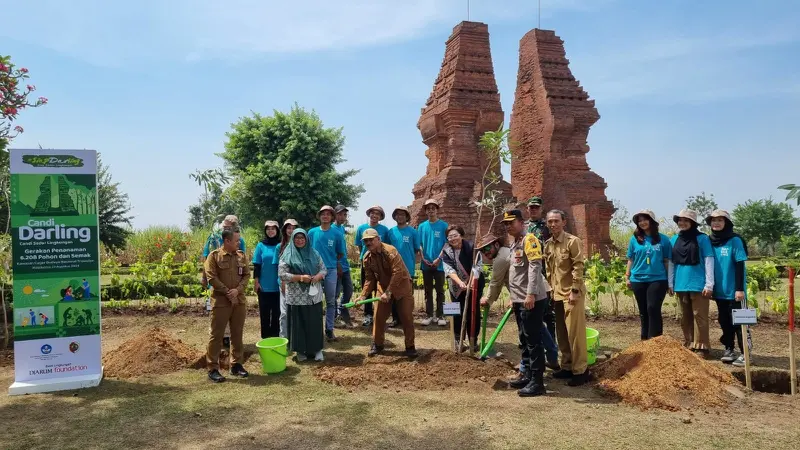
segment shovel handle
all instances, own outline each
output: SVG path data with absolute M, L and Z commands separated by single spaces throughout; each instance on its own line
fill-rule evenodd
M 350 308 L 361 305 L 375 302 L 380 300 L 380 297 L 374 297 L 376 298 L 372 298 L 359 301 L 355 302 L 350 302 L 343 305 L 346 308 Z

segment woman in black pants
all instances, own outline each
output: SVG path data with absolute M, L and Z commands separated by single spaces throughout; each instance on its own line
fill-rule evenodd
M 637 226 L 628 244 L 626 281 L 629 288 L 632 289 L 638 305 L 641 322 L 641 339 L 645 340 L 662 335 L 663 331 L 662 311 L 662 305 L 668 289 L 668 274 L 669 262 L 672 253 L 669 238 L 659 232 L 659 225 L 653 212 L 649 210 L 643 210 L 633 216 L 633 222 Z
M 281 312 L 280 307 L 280 282 L 278 278 L 278 265 L 276 256 L 280 242 L 278 221 L 267 220 L 264 227 L 264 238 L 256 246 L 253 257 L 254 273 L 253 272 L 254 288 L 258 298 L 261 328 L 261 338 L 278 337 L 280 333 L 279 320 Z
M 447 242 L 444 246 L 441 255 L 444 266 L 445 275 L 449 278 L 449 289 L 452 301 L 460 303 L 461 315 L 453 316 L 455 338 L 456 343 L 460 337 L 462 325 L 467 327 L 466 333 L 475 351 L 478 351 L 477 336 L 480 331 L 480 307 L 472 309 L 472 299 L 466 297 L 467 285 L 472 274 L 478 277 L 478 291 L 470 295 L 477 295 L 476 299 L 481 299 L 485 282 L 485 278 L 482 269 L 482 256 L 478 254 L 478 263 L 474 265 L 475 270 L 473 270 L 473 243 L 462 238 L 465 233 L 462 227 L 452 225 L 447 228 L 446 233 Z M 474 336 L 470 327 L 473 319 L 476 325 Z M 480 300 L 475 300 L 477 305 Z

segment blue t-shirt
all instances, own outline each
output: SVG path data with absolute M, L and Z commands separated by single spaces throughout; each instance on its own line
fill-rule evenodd
M 668 236 L 659 233 L 660 238 L 660 242 L 656 244 L 652 244 L 652 239 L 649 235 L 645 237 L 643 244 L 639 244 L 635 236 L 631 237 L 628 245 L 627 258 L 632 261 L 630 282 L 642 282 L 663 281 L 667 280 L 667 270 L 663 259 L 671 259 L 672 249 Z
M 370 228 L 374 228 L 377 232 L 380 238 L 381 242 L 387 242 L 388 228 L 380 223 L 374 227 L 370 226 L 368 222 L 359 226 L 356 231 L 355 238 L 355 242 L 356 246 L 360 249 L 360 260 L 364 261 L 363 260 L 365 254 L 367 249 L 363 244 L 361 240 L 364 232 L 365 231 Z
M 713 293 L 714 299 L 735 300 L 735 294 L 736 290 L 735 281 L 735 266 L 737 262 L 742 262 L 748 260 L 747 255 L 740 237 L 733 237 L 727 241 L 724 245 L 717 247 L 713 247 L 715 259 L 715 283 Z M 745 281 L 746 279 L 746 264 L 745 266 Z M 746 287 L 744 291 L 746 295 Z
M 270 246 L 259 241 L 255 249 L 252 263 L 261 265 L 261 272 L 253 275 L 258 278 L 262 292 L 279 292 L 278 269 L 278 262 L 275 258 L 279 244 Z
M 220 232 L 213 232 L 207 239 L 203 249 L 203 258 L 207 258 L 210 253 L 214 250 L 223 246 L 223 241 L 222 236 Z M 246 247 L 245 243 L 244 238 L 240 236 L 239 246 L 241 251 L 246 253 Z
M 422 257 L 429 262 L 433 262 L 440 254 L 443 247 L 446 242 L 446 231 L 448 227 L 448 223 L 442 220 L 438 220 L 432 224 L 429 220 L 421 223 L 418 227 L 418 231 L 422 247 Z M 421 270 L 433 270 L 423 263 L 421 263 Z M 440 271 L 445 270 L 441 260 L 437 270 Z
M 349 261 L 347 257 L 347 253 L 346 250 L 344 256 L 341 261 L 342 269 L 343 272 L 349 272 L 350 270 Z M 346 235 L 345 225 L 339 225 L 334 223 L 331 227 L 341 231 L 342 235 L 345 240 L 345 248 L 347 247 L 345 235 Z
M 675 264 L 674 275 L 674 292 L 702 292 L 705 287 L 705 258 L 714 256 L 714 252 L 711 245 L 709 237 L 703 233 L 697 236 L 700 253 L 700 262 L 696 265 L 689 265 Z M 670 242 L 673 248 L 679 235 L 674 235 Z
M 321 227 L 314 227 L 308 233 L 308 238 L 312 246 L 320 255 L 327 269 L 337 269 L 338 253 L 346 257 L 346 248 L 343 235 L 341 231 L 332 227 L 326 231 L 322 231 Z
M 389 244 L 395 247 L 398 251 L 408 269 L 409 273 L 413 279 L 415 275 L 416 253 L 419 249 L 421 244 L 417 230 L 410 226 L 406 226 L 402 228 L 396 226 L 389 230 L 388 236 Z

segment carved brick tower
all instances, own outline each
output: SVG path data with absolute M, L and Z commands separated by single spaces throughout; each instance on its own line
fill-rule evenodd
M 587 141 L 589 129 L 599 118 L 595 105 L 571 73 L 563 42 L 553 31 L 533 29 L 520 40 L 519 67 L 517 85 L 510 126 L 510 136 L 513 156 L 511 174 L 514 195 L 522 201 L 534 195 L 542 196 L 545 210 L 562 209 L 568 214 L 568 231 L 582 238 L 587 256 L 598 251 L 605 256 L 612 243 L 609 234 L 609 223 L 614 211 L 613 205 L 605 195 L 606 184 L 603 178 L 590 170 L 586 158 L 589 148 Z
M 417 125 L 427 146 L 426 155 L 429 160 L 426 173 L 415 185 L 412 191 L 415 199 L 411 206 L 412 224 L 416 225 L 427 219 L 422 205 L 427 198 L 435 198 L 441 205 L 440 218 L 451 224 L 462 225 L 469 239 L 474 239 L 477 210 L 471 203 L 480 199 L 481 183 L 486 165 L 484 153 L 477 145 L 484 132 L 497 130 L 503 121 L 504 116 L 494 75 L 489 40 L 488 25 L 481 23 L 464 21 L 457 25 L 446 43 L 446 50 L 441 69 Z M 492 190 L 500 190 L 503 198 L 511 198 L 511 186 L 504 180 L 497 186 L 493 186 Z M 493 213 L 484 211 L 481 222 L 481 234 L 488 232 Z

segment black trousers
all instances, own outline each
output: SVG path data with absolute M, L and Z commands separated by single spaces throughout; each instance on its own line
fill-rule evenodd
M 444 298 L 444 280 L 445 276 L 443 271 L 433 270 L 422 270 L 423 277 L 424 291 L 426 310 L 427 317 L 444 317 L 443 308 Z M 434 309 L 433 292 L 435 286 L 436 300 L 435 311 Z
M 553 338 L 553 342 L 557 344 L 556 319 L 554 304 L 550 295 L 548 295 L 548 306 L 544 313 L 544 322 L 550 334 Z
M 645 340 L 663 335 L 662 307 L 668 288 L 668 282 L 664 280 L 648 282 L 636 282 L 632 283 L 632 289 L 639 309 L 641 324 L 641 340 Z
M 722 330 L 722 335 L 720 339 L 721 344 L 727 349 L 734 349 L 734 336 L 735 336 L 740 350 L 743 354 L 744 350 L 743 345 L 743 338 L 741 326 L 733 324 L 732 309 L 742 309 L 742 303 L 735 300 L 715 299 L 718 310 L 718 321 Z
M 373 316 L 374 314 L 374 305 L 371 303 L 367 303 L 369 304 L 364 305 L 364 314 L 367 316 Z M 365 272 L 362 264 L 362 266 L 360 271 L 361 275 L 361 289 L 363 292 L 363 287 L 365 283 Z M 373 293 L 369 293 L 371 298 L 373 296 L 374 292 Z
M 261 338 L 278 337 L 279 335 L 280 301 L 280 292 L 266 292 L 258 291 L 258 297 L 261 333 Z
M 534 303 L 533 309 L 526 309 L 524 305 L 520 305 L 519 312 L 521 331 L 520 335 L 523 340 L 522 361 L 525 365 L 528 371 L 528 375 L 540 381 L 543 375 L 545 364 L 545 353 L 541 338 L 544 314 L 550 307 L 548 298 Z

